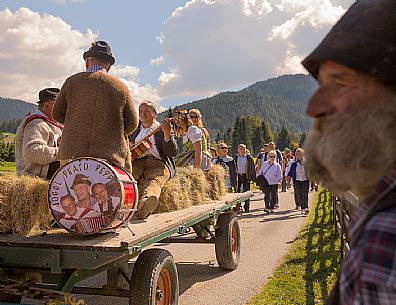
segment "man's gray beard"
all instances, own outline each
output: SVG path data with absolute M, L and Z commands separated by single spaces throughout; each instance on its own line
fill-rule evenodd
M 333 192 L 339 195 L 349 190 L 361 197 L 367 195 L 395 161 L 396 153 L 396 94 L 388 93 L 380 100 L 373 100 L 371 106 L 352 113 L 336 113 L 316 120 L 304 143 L 306 158 L 305 168 L 310 179 L 321 182 Z

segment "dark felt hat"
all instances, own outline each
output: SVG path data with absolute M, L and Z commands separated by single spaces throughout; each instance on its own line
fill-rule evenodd
M 319 45 L 302 63 L 307 70 L 317 79 L 321 62 L 330 60 L 343 65 L 360 72 L 373 76 L 378 79 L 391 82 L 396 82 L 396 0 L 357 0 L 350 8 L 342 18 L 338 22 Z
M 86 184 L 91 185 L 91 183 L 89 179 L 90 178 L 82 174 L 77 174 L 75 177 L 72 185 L 71 188 L 74 189 L 74 186 L 78 184 Z
M 60 89 L 56 88 L 45 88 L 39 92 L 39 100 L 37 103 L 39 104 L 45 101 L 51 100 L 55 100 L 57 97 L 60 91 Z
M 85 60 L 89 57 L 94 57 L 99 58 L 111 64 L 112 66 L 115 62 L 115 59 L 112 54 L 111 49 L 109 44 L 104 41 L 97 41 L 93 43 L 92 43 L 91 47 L 83 54 L 84 61 Z

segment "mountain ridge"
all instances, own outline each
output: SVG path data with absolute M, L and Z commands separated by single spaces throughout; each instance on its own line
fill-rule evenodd
M 308 131 L 312 121 L 306 116 L 305 111 L 306 105 L 309 98 L 313 93 L 317 87 L 316 81 L 311 76 L 302 74 L 284 75 L 276 77 L 263 81 L 259 81 L 238 91 L 224 91 L 210 97 L 187 103 L 174 107 L 177 109 L 187 109 L 198 108 L 203 116 L 205 126 L 209 131 L 213 139 L 219 133 L 223 134 L 228 128 L 232 128 L 237 117 L 244 116 L 256 116 L 261 118 L 264 122 L 268 121 L 273 131 L 279 131 L 284 127 L 289 130 L 299 133 Z M 19 120 L 24 118 L 27 114 L 35 111 L 38 106 L 18 99 L 4 98 L 0 97 L 0 122 L 15 119 Z M 158 115 L 160 121 L 166 115 L 166 111 Z

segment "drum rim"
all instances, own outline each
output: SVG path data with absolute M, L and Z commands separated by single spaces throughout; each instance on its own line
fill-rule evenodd
M 97 234 L 102 233 L 109 229 L 113 229 L 117 228 L 123 224 L 123 222 L 116 226 L 111 226 L 112 223 L 117 216 L 121 207 L 121 202 L 124 202 L 125 198 L 125 192 L 123 186 L 121 189 L 120 203 L 116 210 L 113 214 L 114 218 L 109 224 L 103 227 L 100 231 L 96 232 L 77 232 L 70 229 L 61 224 L 55 216 L 51 207 L 50 194 L 51 190 L 51 186 L 53 181 L 59 172 L 69 164 L 78 160 L 93 160 L 98 162 L 103 163 L 110 168 L 116 179 L 115 181 L 119 183 L 119 184 L 125 182 L 119 178 L 117 173 L 114 169 L 113 166 L 117 167 L 124 171 L 131 180 L 134 186 L 135 194 L 135 198 L 134 207 L 137 206 L 138 194 L 136 182 L 132 175 L 124 168 L 105 159 L 92 157 L 80 157 L 68 161 L 61 167 L 56 170 L 48 184 L 49 186 L 47 194 L 47 200 L 49 209 L 53 218 L 57 224 L 68 232 L 73 234 L 80 235 L 93 235 Z M 133 209 L 130 213 L 134 213 L 137 209 Z

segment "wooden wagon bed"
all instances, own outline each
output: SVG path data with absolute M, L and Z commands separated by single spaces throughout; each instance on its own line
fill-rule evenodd
M 0 304 L 8 304 L 1 301 L 20 301 L 21 297 L 40 299 L 63 300 L 70 293 L 125 297 L 130 299 L 130 305 L 138 304 L 144 297 L 135 286 L 135 278 L 139 278 L 139 283 L 148 283 L 157 269 L 146 269 L 148 262 L 157 267 L 157 259 L 165 257 L 172 261 L 173 270 L 177 270 L 171 254 L 163 249 L 143 249 L 159 242 L 185 242 L 214 243 L 217 260 L 220 268 L 227 270 L 235 270 L 239 262 L 240 237 L 235 206 L 251 197 L 253 192 L 227 194 L 219 200 L 173 212 L 152 215 L 145 221 L 132 221 L 125 227 L 109 232 L 85 236 L 71 234 L 62 229 L 51 230 L 40 236 L 23 237 L 14 235 L 0 234 L 0 267 L 3 272 L 0 278 Z M 102 287 L 88 287 L 77 285 L 82 281 L 104 271 L 107 271 L 107 284 Z M 132 275 L 128 275 L 128 262 L 137 256 Z M 183 236 L 191 229 L 196 233 L 195 238 Z M 208 224 L 215 224 L 215 232 L 206 229 Z M 210 234 L 209 239 L 200 233 L 206 231 Z M 178 286 L 177 274 L 172 284 Z M 147 271 L 143 276 L 140 266 Z M 129 289 L 124 288 L 127 282 Z
M 171 230 L 181 231 L 188 226 L 191 221 L 198 222 L 200 218 L 205 219 L 229 208 L 228 204 L 232 203 L 234 205 L 245 200 L 251 196 L 250 192 L 242 194 L 238 193 L 229 193 L 217 201 L 212 201 L 206 204 L 199 205 L 176 211 L 152 215 L 145 221 L 133 221 L 128 223 L 129 229 L 125 227 L 120 228 L 112 232 L 101 233 L 87 236 L 71 234 L 62 229 L 57 229 L 51 230 L 40 236 L 24 237 L 13 235 L 0 234 L 0 246 L 15 246 L 47 248 L 55 249 L 106 250 L 106 249 L 114 251 L 118 249 L 123 252 L 126 248 L 135 246 L 156 236 L 160 236 L 165 233 Z

